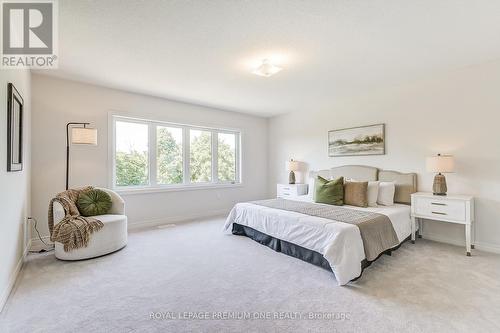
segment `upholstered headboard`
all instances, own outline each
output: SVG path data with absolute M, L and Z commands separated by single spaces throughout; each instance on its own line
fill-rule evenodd
M 396 171 L 384 170 L 379 170 L 379 180 L 387 182 L 390 181 L 394 181 L 396 189 L 394 201 L 398 203 L 411 204 L 411 194 L 417 192 L 417 177 L 416 173 L 401 173 Z
M 378 174 L 379 170 L 373 167 L 356 165 L 348 165 L 346 166 L 342 166 L 331 168 L 330 171 L 331 178 L 336 178 L 342 176 L 345 178 L 349 178 L 353 179 L 357 181 L 374 181 L 378 180 Z
M 342 176 L 346 178 L 351 178 L 360 181 L 374 181 L 378 180 L 387 182 L 391 181 L 395 182 L 396 191 L 395 194 L 395 203 L 411 204 L 411 194 L 417 192 L 417 175 L 414 173 L 403 173 L 395 171 L 385 170 L 380 170 L 374 167 L 357 165 L 347 165 L 332 168 L 328 170 L 321 170 L 310 173 L 310 176 L 315 178 L 317 174 L 327 179 L 336 178 Z

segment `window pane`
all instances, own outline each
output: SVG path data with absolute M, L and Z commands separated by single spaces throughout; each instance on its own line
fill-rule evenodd
M 148 168 L 148 125 L 121 121 L 116 121 L 116 148 L 116 186 L 148 185 L 149 181 Z
M 226 182 L 232 182 L 236 181 L 236 135 L 227 133 L 218 133 L 218 177 L 219 181 Z
M 183 161 L 182 138 L 182 129 L 169 127 L 157 126 L 157 182 L 160 184 L 178 184 L 183 182 Z
M 207 131 L 194 130 L 190 130 L 190 166 L 191 182 L 211 182 L 211 159 L 212 155 L 211 144 L 211 132 Z

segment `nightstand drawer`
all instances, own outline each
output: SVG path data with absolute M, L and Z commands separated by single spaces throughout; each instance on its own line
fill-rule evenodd
M 277 184 L 277 197 L 296 197 L 298 196 L 307 194 L 307 184 Z
M 466 206 L 464 201 L 458 200 L 444 200 L 439 198 L 435 198 L 417 197 L 415 201 L 415 213 L 418 215 L 427 216 L 430 218 L 440 218 L 454 220 L 458 222 L 466 222 Z

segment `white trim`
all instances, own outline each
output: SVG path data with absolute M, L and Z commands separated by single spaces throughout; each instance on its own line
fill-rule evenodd
M 459 240 L 455 238 L 451 238 L 439 236 L 435 236 L 434 234 L 428 234 L 424 232 L 422 236 L 423 239 L 439 242 L 457 246 L 464 247 L 465 243 L 465 241 Z
M 500 245 L 492 244 L 491 243 L 475 242 L 474 245 L 475 249 L 482 251 L 487 252 L 493 253 L 500 254 Z
M 31 243 L 30 250 L 33 251 L 39 251 L 43 249 L 47 249 L 47 245 L 46 245 L 37 237 L 31 239 Z M 50 241 L 50 236 L 41 236 L 42 240 L 50 246 L 55 244 L 54 243 Z
M 435 236 L 434 234 L 427 234 L 424 232 L 423 236 L 422 234 L 423 239 L 444 243 L 457 246 L 463 247 L 466 241 L 453 238 L 439 236 Z M 481 242 L 474 242 L 474 248 L 477 250 L 492 253 L 500 254 L 500 245 L 493 244 Z
M 227 209 L 222 209 L 200 213 L 170 217 L 154 219 L 131 223 L 128 224 L 128 230 L 131 231 L 138 230 L 138 229 L 154 227 L 163 225 L 176 223 L 193 221 L 193 220 L 219 216 L 226 216 L 229 212 L 231 208 L 225 208 Z
M 24 248 L 23 253 L 16 266 L 14 270 L 11 274 L 9 278 L 7 286 L 0 294 L 0 313 L 2 312 L 11 294 L 14 289 L 16 284 L 19 277 L 19 274 L 23 266 L 26 257 L 31 247 L 32 243 L 31 238 Z
M 121 195 L 125 195 L 144 194 L 150 193 L 173 192 L 181 191 L 204 190 L 213 189 L 236 188 L 245 186 L 243 183 L 221 183 L 217 184 L 209 183 L 194 183 L 183 185 L 184 184 L 176 185 L 166 185 L 155 187 L 138 187 L 120 188 L 116 188 L 113 190 Z

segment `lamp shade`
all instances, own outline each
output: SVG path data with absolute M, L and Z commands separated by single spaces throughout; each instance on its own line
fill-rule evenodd
M 71 142 L 72 144 L 93 145 L 97 145 L 97 129 L 93 128 L 80 128 L 74 127 L 76 128 L 72 128 Z
M 291 160 L 286 162 L 286 170 L 289 171 L 298 171 L 299 169 L 299 162 L 297 161 Z
M 453 156 L 447 155 L 442 155 L 438 154 L 437 156 L 428 157 L 426 163 L 426 167 L 428 172 L 446 173 L 450 173 L 454 172 L 454 160 Z

